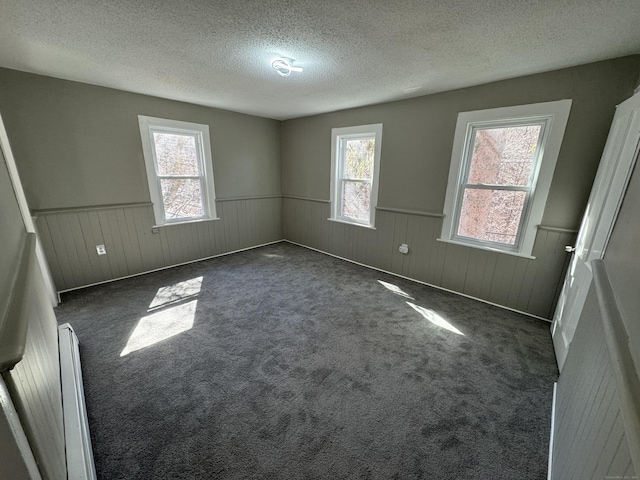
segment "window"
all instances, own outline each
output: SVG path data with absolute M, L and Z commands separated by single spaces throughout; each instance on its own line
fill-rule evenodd
M 377 201 L 382 129 L 382 124 L 369 125 L 332 129 L 332 161 L 331 194 L 331 220 L 350 223 L 373 228 L 375 223 L 375 209 Z
M 531 257 L 537 228 L 541 221 L 571 105 L 571 99 L 554 102 L 460 113 L 457 122 L 444 211 L 445 216 L 441 240 L 474 247 Z
M 156 225 L 172 224 L 200 220 L 216 219 L 214 185 L 210 143 L 208 126 L 199 124 L 142 116 L 138 116 L 151 199 L 153 203 Z

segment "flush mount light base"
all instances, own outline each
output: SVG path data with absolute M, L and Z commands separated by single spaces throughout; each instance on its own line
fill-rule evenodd
M 278 74 L 284 77 L 288 77 L 292 72 L 302 72 L 303 69 L 299 67 L 294 67 L 293 64 L 294 60 L 284 57 L 280 57 L 275 59 L 271 62 L 271 66 L 275 69 Z

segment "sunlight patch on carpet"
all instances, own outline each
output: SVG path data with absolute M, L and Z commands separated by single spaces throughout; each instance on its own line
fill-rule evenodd
M 151 314 L 141 318 L 136 327 L 130 336 L 126 345 L 120 355 L 122 357 L 130 353 L 150 346 L 189 330 L 193 327 L 197 303 L 197 299 L 188 302 L 168 308 Z
M 266 254 L 261 255 L 266 258 L 284 258 L 284 256 L 279 254 L 264 253 Z
M 149 311 L 178 302 L 185 300 L 199 294 L 202 286 L 203 276 L 197 277 L 164 287 L 159 288 L 154 298 L 149 306 Z
M 203 276 L 194 278 L 159 288 L 147 311 L 148 315 L 141 318 L 120 355 L 122 357 L 130 353 L 150 346 L 179 334 L 192 328 L 194 321 L 197 303 L 197 299 L 188 301 L 198 295 L 201 291 Z
M 153 345 L 184 332 L 193 327 L 197 303 L 197 299 L 202 287 L 203 275 L 167 286 L 158 289 L 147 310 L 148 315 L 141 318 L 129 338 L 125 347 L 121 352 L 120 357 Z
M 385 282 L 381 280 L 378 280 L 378 282 L 390 291 L 394 293 L 395 294 L 414 300 L 414 298 L 397 286 L 390 283 Z
M 405 302 L 410 306 L 416 311 L 421 314 L 424 318 L 433 324 L 437 326 L 445 329 L 454 333 L 464 336 L 464 334 L 450 323 L 446 320 L 440 315 L 434 311 L 414 304 L 410 302 Z

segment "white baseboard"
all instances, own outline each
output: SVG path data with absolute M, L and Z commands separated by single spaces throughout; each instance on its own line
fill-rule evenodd
M 548 471 L 547 480 L 552 480 L 552 468 L 553 454 L 554 444 L 555 422 L 556 409 L 557 389 L 557 382 L 554 382 L 553 391 L 552 407 L 551 420 L 551 429 L 549 445 L 548 464 Z
M 249 250 L 255 249 L 274 244 L 281 243 L 286 240 L 282 239 L 262 244 L 248 247 L 219 254 L 196 259 L 176 264 L 169 265 L 154 269 L 140 272 L 133 274 L 119 277 L 102 281 L 58 291 L 58 294 L 86 288 L 109 283 L 125 279 L 131 278 L 172 268 L 199 262 Z
M 336 258 L 371 269 L 420 284 L 475 300 L 487 304 L 537 319 L 551 324 L 552 321 L 543 317 L 519 310 L 492 302 L 456 291 L 422 281 L 396 273 L 362 263 L 343 257 L 318 249 L 302 244 L 286 239 L 282 241 L 302 247 Z
M 80 362 L 78 340 L 70 324 L 66 323 L 58 327 L 59 339 L 61 375 L 66 453 L 67 462 L 68 478 L 75 480 L 97 480 L 88 423 Z

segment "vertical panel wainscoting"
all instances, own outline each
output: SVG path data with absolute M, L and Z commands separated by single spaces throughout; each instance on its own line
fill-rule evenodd
M 153 230 L 154 220 L 152 203 L 116 205 L 40 211 L 36 212 L 36 223 L 57 290 L 62 291 L 115 279 L 281 240 L 282 236 L 281 207 L 281 196 L 274 196 L 217 200 L 218 220 L 163 226 Z M 105 244 L 107 255 L 97 256 L 96 245 Z
M 33 276 L 26 290 L 30 300 L 25 315 L 29 320 L 24 356 L 20 362 L 11 370 L 4 373 L 6 383 L 18 413 L 43 478 L 48 479 L 67 479 L 67 471 L 65 457 L 65 443 L 58 348 L 58 336 L 57 323 L 43 279 L 38 274 Z
M 569 230 L 540 227 L 533 252 L 535 260 L 466 247 L 437 241 L 441 233 L 442 215 L 382 208 L 377 209 L 375 230 L 326 220 L 330 214 L 328 201 L 288 196 L 283 197 L 283 231 L 285 239 L 364 264 L 544 318 L 551 319 L 568 259 L 564 246 L 573 243 L 576 232 Z M 408 243 L 410 251 L 407 256 L 397 251 L 400 243 Z
M 592 285 L 562 371 L 558 381 L 554 439 L 553 443 L 551 480 L 636 478 L 625 427 L 625 423 L 616 381 L 609 350 L 606 343 L 602 317 L 594 287 Z

